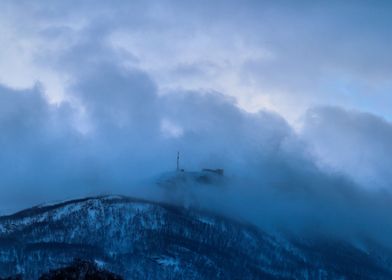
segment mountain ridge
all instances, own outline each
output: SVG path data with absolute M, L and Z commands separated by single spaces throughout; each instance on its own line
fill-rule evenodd
M 255 279 L 321 279 L 325 276 L 330 278 L 354 279 L 391 279 L 392 273 L 389 265 L 390 255 L 386 256 L 385 262 L 372 253 L 367 253 L 347 243 L 301 240 L 270 234 L 248 223 L 240 222 L 209 212 L 119 195 L 89 197 L 29 208 L 10 215 L 0 217 L 0 277 L 22 274 L 25 279 L 37 279 L 41 274 L 68 264 L 77 258 L 91 260 L 102 264 L 104 268 L 127 279 L 236 279 L 240 278 Z

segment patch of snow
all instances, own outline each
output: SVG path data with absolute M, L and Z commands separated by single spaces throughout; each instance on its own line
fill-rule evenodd
M 364 242 L 360 240 L 353 240 L 352 242 L 351 240 L 351 245 L 355 248 L 364 253 L 369 255 L 370 253 L 368 248 Z
M 251 243 L 252 245 L 257 246 L 257 240 L 251 233 L 246 230 L 242 231 L 242 232 L 244 236 L 247 240 L 247 241 Z
M 104 196 L 103 199 L 108 201 L 113 200 L 125 199 L 124 198 L 124 197 L 120 195 L 107 195 L 109 196 Z
M 179 260 L 175 258 L 167 256 L 162 256 L 156 260 L 160 265 L 169 266 L 173 266 L 175 270 L 179 270 L 181 268 L 179 267 L 180 263 Z
M 95 260 L 94 261 L 98 268 L 104 268 L 104 267 L 106 263 L 104 261 L 98 260 L 97 259 Z
M 56 209 L 52 215 L 52 219 L 57 220 L 61 219 L 64 216 L 71 213 L 79 211 L 83 208 L 82 207 L 81 203 L 76 203 L 78 204 L 73 204 L 67 205 L 58 209 Z
M 198 216 L 197 218 L 200 222 L 210 225 L 215 225 L 215 220 L 209 217 L 202 216 Z

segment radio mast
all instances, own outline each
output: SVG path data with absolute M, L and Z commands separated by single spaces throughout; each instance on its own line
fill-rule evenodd
M 179 162 L 180 158 L 180 154 L 181 153 L 177 152 L 177 169 L 176 169 L 178 173 L 180 170 Z

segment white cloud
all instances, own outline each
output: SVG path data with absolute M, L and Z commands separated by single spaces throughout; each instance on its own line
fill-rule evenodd
M 161 122 L 161 130 L 162 132 L 165 137 L 174 138 L 178 138 L 182 136 L 184 132 L 183 129 L 172 121 L 168 119 L 164 118 Z

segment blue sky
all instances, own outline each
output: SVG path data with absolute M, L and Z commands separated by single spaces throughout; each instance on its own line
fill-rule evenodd
M 265 200 L 266 188 L 275 187 L 312 190 L 329 198 L 320 202 L 327 207 L 335 202 L 335 195 L 344 197 L 341 207 L 326 215 L 330 218 L 340 213 L 349 219 L 356 204 L 340 192 L 352 188 L 369 198 L 369 205 L 373 205 L 380 193 L 390 193 L 392 159 L 388 156 L 392 149 L 391 81 L 392 67 L 391 1 L 104 1 L 4 1 L 0 3 L 0 169 L 1 211 L 8 212 L 43 201 L 102 193 L 144 194 L 147 190 L 138 188 L 146 179 L 175 168 L 175 154 L 181 150 L 185 168 L 222 167 L 235 177 L 248 180 L 249 190 L 242 191 L 254 199 Z M 383 205 L 378 208 L 364 208 L 369 220 L 382 221 Z M 313 207 L 314 201 L 310 204 L 280 204 L 297 210 L 299 216 Z M 300 195 L 297 201 L 308 201 Z

